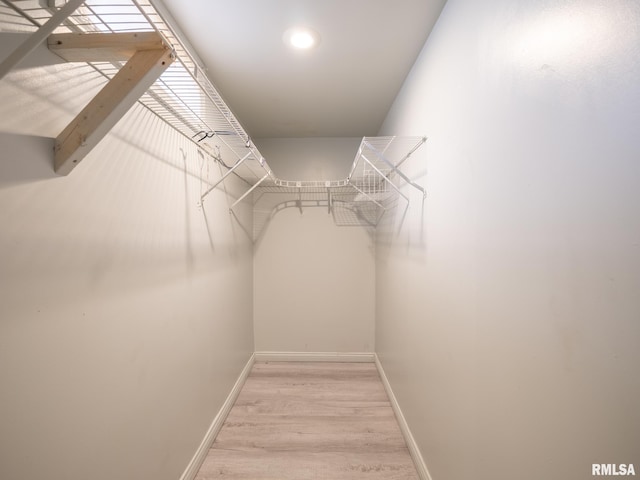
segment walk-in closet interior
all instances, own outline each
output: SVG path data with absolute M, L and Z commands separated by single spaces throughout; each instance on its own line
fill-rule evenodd
M 456 480 L 581 480 L 609 474 L 640 475 L 640 3 L 634 0 L 105 0 L 0 0 L 0 478 L 4 480 L 178 480 L 314 478 Z M 284 424 L 302 441 L 316 425 L 346 449 L 357 442 L 360 458 L 331 445 L 328 459 L 264 452 Z M 257 395 L 264 388 L 281 423 L 257 425 L 253 442 L 237 444 L 231 427 L 246 427 L 268 408 Z M 245 448 L 264 455 L 237 475 L 223 462 Z M 314 426 L 300 426 L 287 415 L 303 412 L 308 400 Z M 274 469 L 290 461 L 295 477 Z M 359 423 L 363 411 L 373 423 Z

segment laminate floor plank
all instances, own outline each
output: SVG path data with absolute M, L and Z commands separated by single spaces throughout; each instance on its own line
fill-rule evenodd
M 418 476 L 374 364 L 363 363 L 266 362 L 255 364 L 195 480 L 232 479 L 259 480 L 322 480 L 417 480 Z

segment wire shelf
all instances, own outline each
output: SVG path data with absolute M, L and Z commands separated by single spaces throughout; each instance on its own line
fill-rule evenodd
M 204 70 L 150 0 L 86 0 L 83 5 L 76 9 L 53 33 L 84 32 L 88 33 L 143 32 L 155 31 L 160 33 L 175 50 L 176 60 L 140 99 L 140 102 L 173 127 L 228 164 L 232 164 L 248 155 L 247 160 L 236 173 L 250 183 L 255 183 L 269 168 L 250 138 L 206 76 Z M 25 32 L 38 30 L 65 2 L 48 0 L 2 0 L 0 7 L 0 31 Z M 116 74 L 124 62 L 90 62 L 91 66 L 109 80 Z
M 138 101 L 174 128 L 192 140 L 227 168 L 227 173 L 203 195 L 202 199 L 232 172 L 248 183 L 249 188 L 230 208 L 252 193 L 254 206 L 254 237 L 258 237 L 274 214 L 285 208 L 326 207 L 338 225 L 376 226 L 385 210 L 385 202 L 399 195 L 409 200 L 396 183 L 398 178 L 425 193 L 424 189 L 403 174 L 400 168 L 404 161 L 425 142 L 426 137 L 364 137 L 356 154 L 350 174 L 346 179 L 323 181 L 291 181 L 277 178 L 248 135 L 206 75 L 203 67 L 172 27 L 170 18 L 153 4 L 152 0 L 85 0 L 53 33 L 158 32 L 173 46 L 176 60 Z M 62 0 L 0 0 L 0 31 L 21 32 L 34 32 L 49 20 L 66 2 Z M 87 68 L 108 79 L 112 79 L 125 62 L 89 62 Z

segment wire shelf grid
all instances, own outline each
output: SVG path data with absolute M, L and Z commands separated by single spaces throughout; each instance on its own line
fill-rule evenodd
M 348 178 L 328 181 L 290 181 L 277 178 L 248 135 L 208 78 L 204 69 L 170 24 L 170 19 L 149 0 L 86 0 L 53 33 L 141 32 L 155 31 L 161 34 L 174 49 L 176 60 L 138 101 L 174 128 L 194 141 L 231 171 L 251 185 L 246 194 L 252 193 L 254 201 L 254 227 L 258 232 L 262 230 L 260 218 L 269 218 L 282 208 L 310 206 L 326 206 L 338 225 L 356 225 L 375 226 L 384 212 L 384 202 L 398 193 L 408 200 L 395 183 L 398 176 L 417 188 L 424 190 L 401 173 L 400 166 L 427 139 L 423 137 L 363 137 Z M 0 0 L 0 31 L 21 32 L 35 31 L 45 23 L 65 4 L 65 0 Z M 112 78 L 125 62 L 89 62 L 89 67 L 108 79 Z
M 177 130 L 200 144 L 204 149 L 217 152 L 223 156 L 231 155 L 232 159 L 225 162 L 233 164 L 250 152 L 248 159 L 236 173 L 250 183 L 255 183 L 269 168 L 243 128 L 206 76 L 204 70 L 150 0 L 87 0 L 56 29 L 54 33 L 84 32 L 89 33 L 141 32 L 158 31 L 174 49 L 176 60 L 141 98 L 140 102 Z M 0 31 L 26 32 L 36 30 L 48 20 L 64 2 L 52 0 L 2 0 L 0 11 Z M 112 78 L 124 62 L 91 62 L 90 65 L 108 79 Z M 208 137 L 198 136 L 200 132 Z

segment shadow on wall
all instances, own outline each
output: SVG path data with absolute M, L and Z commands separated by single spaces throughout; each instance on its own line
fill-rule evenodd
M 417 195 L 415 199 L 412 198 L 410 204 L 404 199 L 398 196 L 387 206 L 388 210 L 382 218 L 376 230 L 376 257 L 379 262 L 386 262 L 390 256 L 401 257 L 412 262 L 424 263 L 428 244 L 428 236 L 426 230 L 427 199 Z
M 75 63 L 61 65 L 23 69 L 10 72 L 0 83 L 0 130 L 7 132 L 55 137 L 60 133 L 75 116 L 99 91 L 107 80 L 90 66 Z
M 214 159 L 199 152 L 196 145 L 138 104 L 69 176 L 61 177 L 54 172 L 54 138 L 0 132 L 0 193 L 5 201 L 0 216 L 8 215 L 12 223 L 6 224 L 1 238 L 24 246 L 25 256 L 14 259 L 16 270 L 41 271 L 39 275 L 54 274 L 61 271 L 78 279 L 79 287 L 87 293 L 98 291 L 105 295 L 116 295 L 123 291 L 173 284 L 180 278 L 201 276 L 236 266 L 250 243 L 240 234 L 236 235 L 236 228 L 221 194 L 205 208 L 200 203 L 201 193 L 220 175 Z M 251 216 L 240 214 L 244 222 Z
M 284 200 L 272 206 L 271 210 L 263 211 L 254 210 L 253 236 L 253 240 L 256 246 L 259 246 L 273 218 L 279 213 L 288 209 L 296 209 L 300 211 L 300 215 L 304 215 L 304 211 L 309 208 L 321 208 L 327 211 L 327 214 L 331 216 L 334 224 L 339 227 L 353 227 L 364 228 L 368 235 L 373 239 L 375 235 L 375 229 L 382 215 L 377 209 L 373 212 L 368 203 L 363 207 L 355 206 L 348 202 L 334 201 L 330 209 L 326 201 L 318 200 Z
M 0 132 L 0 145 L 2 145 L 2 156 L 0 160 L 0 188 L 9 185 L 26 183 L 39 180 L 61 178 L 54 170 L 54 138 L 13 133 Z M 110 135 L 141 153 L 152 156 L 157 160 L 177 170 L 184 175 L 200 181 L 205 185 L 210 185 L 213 181 L 202 178 L 201 172 L 197 172 L 194 164 L 191 169 L 186 166 L 184 157 L 179 154 L 180 148 L 175 155 L 167 153 L 177 151 L 172 144 L 168 146 L 167 142 L 172 141 L 167 135 L 154 135 L 155 128 L 147 132 L 146 139 L 129 132 L 134 128 L 120 129 L 116 126 L 116 131 L 112 131 Z M 150 120 L 139 114 L 148 112 L 143 110 L 136 112 L 129 112 L 133 117 L 130 127 L 146 123 Z M 87 157 L 86 161 L 92 161 L 95 154 Z
M 9 134 L 0 132 L 0 145 L 2 145 L 2 157 L 0 161 L 0 188 L 36 181 L 50 179 L 59 177 L 54 173 L 53 162 L 54 139 L 52 138 L 24 135 Z
M 377 244 L 383 246 L 390 246 L 400 239 L 405 245 L 407 254 L 413 251 L 422 251 L 427 245 L 426 222 L 426 214 L 429 198 L 429 194 L 425 197 L 420 193 L 416 194 L 412 189 L 403 188 L 403 193 L 409 197 L 409 201 L 397 194 L 392 197 L 385 205 L 386 210 L 381 219 L 377 233 Z M 427 172 L 422 172 L 413 179 L 425 178 Z M 409 231 L 409 235 L 402 237 L 402 231 Z
M 64 64 L 53 66 L 15 70 L 8 75 L 0 85 L 0 123 L 2 154 L 0 165 L 0 186 L 18 182 L 58 177 L 53 170 L 53 146 L 38 148 L 29 145 L 29 139 L 46 137 L 51 142 L 102 87 L 105 79 L 89 65 Z M 162 127 L 162 121 L 148 110 L 136 104 L 111 131 L 109 135 L 125 142 L 142 153 L 151 155 L 184 174 L 185 170 L 179 150 L 175 148 L 174 136 Z M 205 183 L 210 181 L 202 177 L 205 161 L 202 157 L 200 162 L 190 162 L 186 174 Z M 26 159 L 30 163 L 37 160 L 44 162 L 37 170 L 42 175 L 48 167 L 50 174 L 43 176 L 20 175 L 20 171 L 30 170 L 32 165 L 17 165 Z M 20 158 L 8 158 L 16 148 Z M 85 160 L 88 161 L 97 154 L 91 152 Z M 23 140 L 12 138 L 12 135 L 23 135 Z M 64 83 L 64 90 L 58 87 Z
M 214 250 L 213 238 L 210 228 L 210 220 L 214 219 L 214 223 L 220 219 L 215 215 L 208 216 L 203 196 L 227 170 L 223 166 L 225 158 L 230 164 L 235 154 L 224 148 L 214 154 L 200 147 L 192 140 L 175 130 L 169 136 L 163 127 L 164 122 L 153 113 L 144 107 L 137 106 L 129 112 L 125 121 L 115 127 L 111 135 L 143 154 L 152 156 L 156 160 L 180 172 L 183 178 L 185 204 L 184 208 L 187 224 L 185 228 L 190 229 L 191 220 L 188 214 L 191 207 L 197 207 L 201 213 L 207 228 L 210 247 Z M 229 183 L 225 181 L 220 183 L 215 190 L 224 194 L 228 208 L 241 196 L 237 188 L 229 188 Z M 232 216 L 247 238 L 251 239 L 250 231 L 237 215 Z M 233 245 L 242 243 L 233 229 Z M 191 181 L 198 183 L 197 188 Z M 191 240 L 187 232 L 187 241 Z M 236 177 L 230 183 L 235 183 Z
M 169 172 L 153 179 L 147 178 L 147 173 L 138 171 L 141 165 L 139 155 L 153 159 L 180 173 L 183 202 L 181 216 L 185 219 L 184 232 L 187 249 L 186 255 L 190 268 L 194 268 L 194 253 L 191 249 L 193 230 L 199 228 L 193 222 L 191 210 L 197 208 L 202 214 L 207 229 L 210 252 L 215 250 L 208 217 L 200 200 L 201 195 L 223 172 L 216 159 L 210 155 L 205 154 L 190 141 L 171 129 L 167 129 L 161 120 L 144 108 L 134 107 L 112 131 L 107 138 L 94 149 L 84 161 L 83 171 L 71 172 L 71 177 L 80 176 L 84 178 L 86 170 L 98 170 L 103 178 L 113 178 L 103 190 L 92 181 L 88 182 L 89 190 L 77 194 L 83 198 L 85 203 L 92 204 L 99 192 L 105 196 L 123 195 L 130 201 L 146 203 L 143 197 L 150 196 L 144 189 L 135 189 L 124 194 L 117 192 L 124 179 L 142 172 L 144 182 L 151 181 L 153 185 L 164 185 L 163 189 L 173 189 L 174 185 Z M 2 148 L 0 159 L 0 189 L 48 180 L 66 181 L 66 177 L 60 176 L 54 172 L 54 138 L 14 133 L 0 132 L 0 144 Z M 236 192 L 227 189 L 225 184 L 218 187 L 225 195 L 229 204 L 238 196 Z M 252 238 L 246 227 L 241 225 L 243 237 Z M 243 239 L 234 237 L 232 251 Z M 221 215 L 215 214 L 211 216 L 216 224 Z M 234 216 L 235 221 L 240 223 L 240 217 Z

